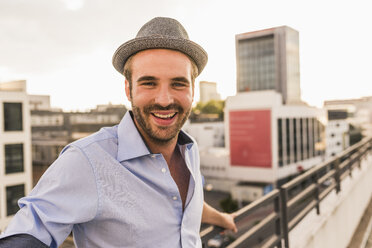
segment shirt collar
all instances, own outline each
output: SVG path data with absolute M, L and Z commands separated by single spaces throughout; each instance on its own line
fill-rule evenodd
M 118 126 L 118 147 L 117 160 L 120 162 L 126 160 L 132 159 L 134 158 L 151 154 L 148 148 L 142 138 L 136 127 L 131 115 L 131 111 L 127 111 L 123 118 Z M 193 142 L 192 138 L 187 134 L 181 130 L 178 136 L 177 144 L 181 145 L 185 145 L 189 148 L 192 146 Z

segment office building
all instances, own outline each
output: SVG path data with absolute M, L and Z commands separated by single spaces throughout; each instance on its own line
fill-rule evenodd
M 273 91 L 260 91 L 240 93 L 235 96 L 227 97 L 225 107 L 225 147 L 201 151 L 201 169 L 207 183 L 213 185 L 214 189 L 231 192 L 234 198 L 246 201 L 253 201 L 274 188 L 279 186 L 323 161 L 325 157 L 325 126 L 327 122 L 326 111 L 321 109 L 304 105 L 284 105 L 280 94 Z
M 28 96 L 26 90 L 26 81 L 14 81 L 12 82 L 0 83 L 0 173 L 0 231 L 3 231 L 10 221 L 12 217 L 19 209 L 17 203 L 18 199 L 24 196 L 30 192 L 32 185 L 31 150 L 31 139 L 30 116 Z
M 236 50 L 237 72 L 237 92 L 269 90 L 274 90 L 280 93 L 285 104 L 301 103 L 300 82 L 299 55 L 299 35 L 297 31 L 287 26 L 273 28 L 240 34 L 236 35 Z

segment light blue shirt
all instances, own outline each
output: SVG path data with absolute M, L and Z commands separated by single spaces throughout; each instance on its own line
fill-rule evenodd
M 182 208 L 182 202 L 178 188 L 171 175 L 164 157 L 160 154 L 151 154 L 140 135 L 128 110 L 119 125 L 108 128 L 103 128 L 98 132 L 90 136 L 72 143 L 63 149 L 59 157 L 49 168 L 29 195 L 19 200 L 20 209 L 14 217 L 2 237 L 22 233 L 30 234 L 51 247 L 58 247 L 66 238 L 72 229 L 76 247 L 162 247 L 166 248 L 181 247 L 186 248 L 202 247 L 199 234 L 203 204 L 202 180 L 199 167 L 199 157 L 197 145 L 187 134 L 181 131 L 178 137 L 178 146 L 190 172 L 189 187 L 184 212 Z

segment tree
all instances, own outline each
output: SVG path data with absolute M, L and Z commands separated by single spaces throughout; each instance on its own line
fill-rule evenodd
M 238 205 L 237 201 L 232 199 L 231 195 L 228 196 L 228 197 L 220 201 L 220 205 L 224 212 L 231 213 L 232 213 L 238 210 Z
M 225 101 L 221 100 L 211 100 L 206 103 L 203 103 L 199 102 L 193 109 L 193 114 L 197 116 L 200 116 L 217 115 L 219 119 L 223 119 Z

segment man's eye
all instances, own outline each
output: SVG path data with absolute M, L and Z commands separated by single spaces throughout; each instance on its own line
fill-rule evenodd
M 176 82 L 172 84 L 174 85 L 172 86 L 177 87 L 184 87 L 188 86 L 184 83 Z
M 147 86 L 153 86 L 156 84 L 153 82 L 144 82 L 140 85 Z

